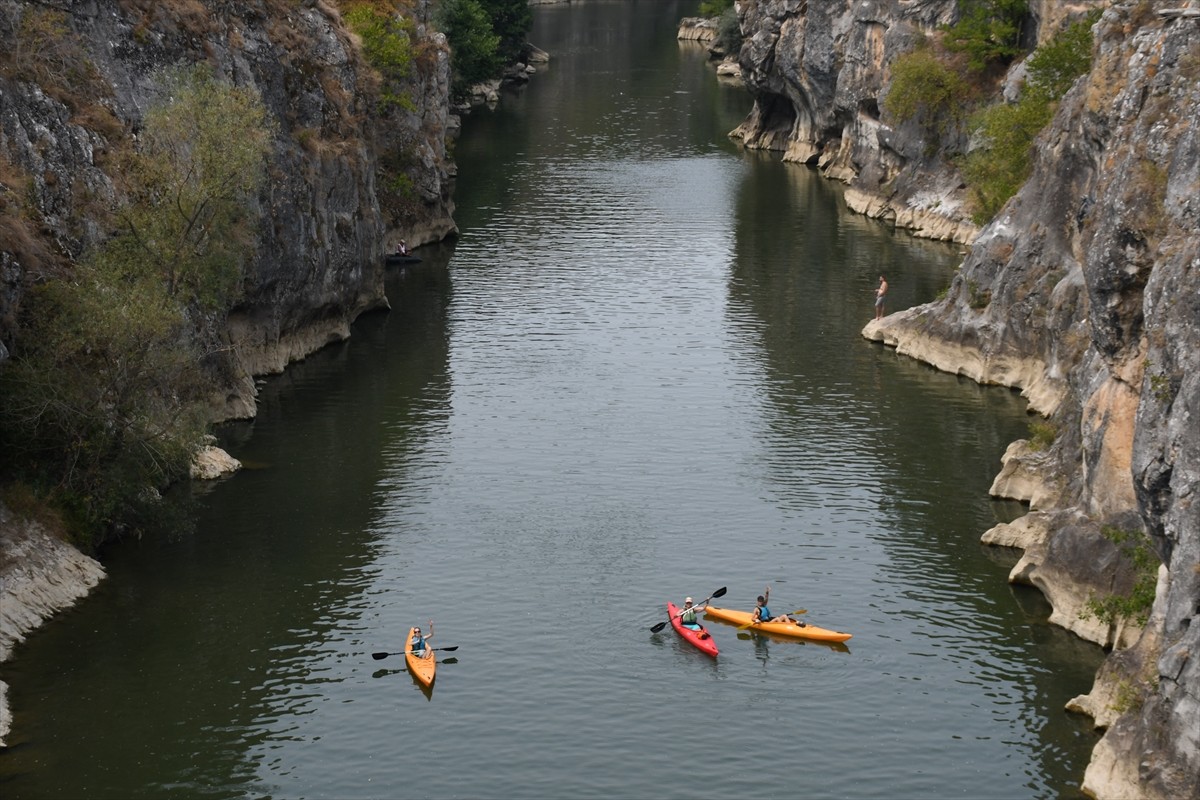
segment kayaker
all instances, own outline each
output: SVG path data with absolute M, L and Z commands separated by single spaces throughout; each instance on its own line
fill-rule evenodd
M 787 615 L 772 616 L 767 603 L 769 598 L 770 588 L 768 584 L 765 589 L 764 594 L 757 597 L 757 604 L 753 613 L 753 623 L 767 622 L 794 623 L 802 626 L 805 624 L 792 619 Z
M 702 630 L 702 626 L 698 624 L 696 614 L 697 609 L 693 605 L 693 597 L 686 597 L 683 608 L 679 616 L 681 624 L 693 630 Z
M 429 630 L 428 634 L 423 636 L 420 628 L 415 626 L 412 639 L 412 650 L 414 654 L 419 657 L 425 657 L 427 648 L 426 643 L 434 634 L 433 622 L 431 618 L 429 621 Z

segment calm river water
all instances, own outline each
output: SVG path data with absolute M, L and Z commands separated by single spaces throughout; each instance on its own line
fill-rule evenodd
M 750 108 L 743 90 L 719 83 L 701 48 L 673 38 L 691 3 L 587 2 L 536 8 L 533 41 L 554 57 L 523 91 L 467 119 L 457 150 L 460 239 L 423 250 L 423 264 L 390 277 L 391 311 L 362 318 L 352 337 L 264 383 L 258 420 L 223 431 L 227 446 L 249 468 L 204 494 L 196 533 L 121 545 L 108 554 L 109 579 L 88 599 L 35 635 L 4 668 L 17 718 L 12 748 L 0 758 L 0 792 L 15 798 L 249 797 L 310 798 L 1075 797 L 1095 736 L 1062 706 L 1089 687 L 1102 652 L 1049 625 L 1041 596 L 1005 582 L 1017 554 L 981 547 L 980 533 L 1020 510 L 986 498 L 1006 444 L 1026 433 L 1024 402 L 1012 393 L 936 372 L 861 339 L 880 271 L 892 281 L 891 311 L 930 299 L 950 280 L 958 249 L 914 239 L 842 210 L 838 186 L 767 154 L 742 152 L 725 137 Z M 714 660 L 650 626 L 665 619 L 664 602 L 729 587 L 723 605 L 748 609 L 767 583 L 776 612 L 805 608 L 810 622 L 854 633 L 847 647 L 769 639 L 710 622 L 721 654 Z M 403 671 L 403 658 L 371 659 L 371 651 L 399 651 L 408 626 L 434 618 L 437 645 L 459 647 L 428 695 Z

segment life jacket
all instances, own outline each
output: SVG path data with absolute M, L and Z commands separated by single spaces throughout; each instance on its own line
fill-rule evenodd
M 684 609 L 680 615 L 680 619 L 683 624 L 692 625 L 696 624 L 696 613 L 694 608 Z
M 413 652 L 418 653 L 426 650 L 426 643 L 424 637 L 419 635 L 414 635 L 412 643 L 412 648 Z
M 758 607 L 758 622 L 768 622 L 772 617 L 771 613 L 768 607 L 765 604 Z

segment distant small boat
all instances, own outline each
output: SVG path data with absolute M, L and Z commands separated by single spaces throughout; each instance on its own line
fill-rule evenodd
M 411 254 L 405 255 L 393 253 L 386 256 L 386 266 L 397 266 L 421 262 L 421 258 Z

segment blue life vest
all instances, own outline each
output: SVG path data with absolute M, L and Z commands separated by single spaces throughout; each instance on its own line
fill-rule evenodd
M 426 648 L 426 643 L 424 637 L 415 634 L 412 641 L 412 650 L 415 652 L 423 652 Z
M 772 617 L 771 613 L 768 607 L 765 604 L 759 607 L 759 613 L 758 622 L 764 622 L 769 621 Z

